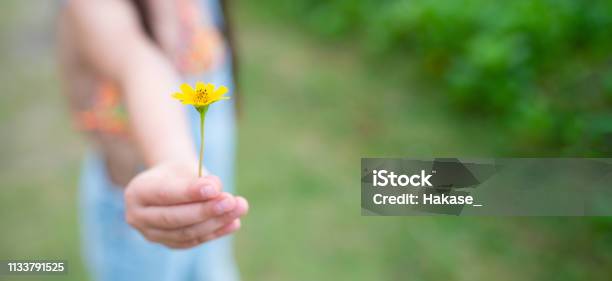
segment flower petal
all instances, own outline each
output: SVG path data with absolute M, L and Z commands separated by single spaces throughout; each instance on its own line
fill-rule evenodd
M 219 88 L 215 90 L 213 94 L 213 98 L 221 97 L 223 95 L 228 92 L 228 88 L 224 86 L 220 86 Z
M 173 94 L 172 97 L 176 99 L 181 100 L 185 99 L 185 95 L 182 93 L 177 92 Z
M 186 83 L 184 83 L 180 85 L 180 88 L 185 95 L 189 96 L 193 96 L 195 93 L 194 89 L 188 84 Z
M 230 99 L 230 97 L 216 97 L 218 98 L 211 99 L 208 104 L 211 104 L 216 102 L 222 100 Z
M 206 87 L 208 85 L 202 82 L 198 81 L 197 83 L 196 81 L 196 91 L 203 91 Z
M 211 83 L 207 83 L 205 86 L 204 91 L 205 89 L 205 91 L 208 95 L 212 95 L 215 87 L 215 85 Z

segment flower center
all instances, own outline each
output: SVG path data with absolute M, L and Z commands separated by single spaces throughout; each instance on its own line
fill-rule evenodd
M 197 103 L 206 103 L 208 100 L 208 93 L 206 89 L 197 89 L 196 92 L 194 99 Z

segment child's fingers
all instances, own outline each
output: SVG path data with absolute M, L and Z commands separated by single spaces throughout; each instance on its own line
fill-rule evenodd
M 151 182 L 136 185 L 142 188 L 126 189 L 126 200 L 134 200 L 144 206 L 166 205 L 170 205 L 193 202 L 200 201 L 216 197 L 222 189 L 222 184 L 218 177 L 214 176 L 207 176 L 196 179 L 188 179 L 179 177 L 175 177 L 170 179 L 162 179 L 148 178 L 144 180 Z
M 227 193 L 223 193 L 214 199 L 204 202 L 191 203 L 168 206 L 152 206 L 143 208 L 140 213 L 140 218 L 142 225 L 161 229 L 172 230 L 189 226 L 203 222 L 224 214 L 234 209 L 236 205 L 236 199 L 231 195 Z
M 238 212 L 242 214 L 242 215 L 246 215 L 248 213 L 249 207 L 248 202 L 245 198 L 240 196 L 236 196 L 236 208 L 235 206 L 236 212 Z
M 231 211 L 223 215 L 215 217 L 203 222 L 197 224 L 174 230 L 160 229 L 149 229 L 148 234 L 152 240 L 171 241 L 181 243 L 193 241 L 206 241 L 226 225 L 246 214 L 248 210 L 248 206 L 243 198 L 240 197 L 236 199 L 236 207 Z
M 179 242 L 171 241 L 164 244 L 169 247 L 179 249 L 185 249 L 189 248 L 194 247 L 201 244 L 221 237 L 232 233 L 240 229 L 241 225 L 240 219 L 236 219 L 229 223 L 218 229 L 212 233 L 199 238 L 187 241 Z
M 193 247 L 194 246 L 213 240 L 232 233 L 240 229 L 241 225 L 241 221 L 239 218 L 235 219 L 229 223 L 219 228 L 212 233 L 207 235 L 203 237 L 198 238 L 186 243 L 191 243 Z
M 240 229 L 241 225 L 241 221 L 239 218 L 226 225 L 215 231 L 209 240 L 215 239 L 232 233 Z

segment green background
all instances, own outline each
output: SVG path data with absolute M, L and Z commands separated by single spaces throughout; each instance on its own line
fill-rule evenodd
M 612 224 L 609 218 L 494 218 L 360 217 L 359 171 L 361 157 L 493 156 L 502 155 L 604 155 L 606 147 L 596 140 L 606 132 L 605 118 L 599 123 L 602 134 L 589 131 L 568 131 L 586 138 L 555 140 L 556 128 L 575 128 L 557 120 L 557 109 L 545 99 L 535 104 L 527 100 L 527 107 L 536 106 L 531 115 L 514 114 L 515 107 L 489 111 L 469 100 L 448 98 L 456 90 L 446 79 L 444 67 L 440 73 L 426 71 L 429 44 L 418 47 L 419 53 L 403 49 L 391 41 L 380 45 L 360 31 L 367 27 L 374 30 L 367 34 L 380 34 L 375 25 L 363 22 L 363 10 L 378 14 L 378 6 L 350 5 L 351 1 L 334 1 L 338 7 L 283 6 L 274 1 L 239 1 L 232 7 L 239 53 L 242 108 L 239 127 L 238 192 L 250 200 L 251 210 L 236 238 L 236 253 L 244 280 L 607 280 L 612 273 Z M 88 278 L 81 262 L 78 234 L 77 187 L 80 162 L 88 144 L 74 129 L 60 87 L 54 54 L 53 21 L 58 8 L 53 1 L 4 1 L 0 14 L 0 132 L 0 259 L 69 259 L 70 275 L 48 279 L 81 280 Z M 568 93 L 595 95 L 594 103 L 575 110 L 570 117 L 579 119 L 590 108 L 600 116 L 606 113 L 604 91 L 576 90 Z M 502 84 L 505 76 L 490 78 L 485 68 L 483 77 L 468 73 L 480 95 L 495 95 L 491 90 Z M 545 80 L 559 83 L 608 56 L 608 48 L 588 58 L 572 59 L 585 66 Z M 486 41 L 474 47 L 475 56 L 499 52 Z M 332 24 L 352 6 L 359 7 L 354 20 Z M 565 57 L 550 54 L 549 67 L 567 69 Z M 422 43 L 423 29 L 406 29 Z M 461 5 L 438 5 L 450 14 Z M 462 57 L 463 52 L 453 49 L 446 52 Z M 421 28 L 429 26 L 427 19 L 419 19 Z M 510 95 L 510 101 L 523 101 L 522 97 Z M 445 41 L 452 31 L 438 34 Z M 494 84 L 482 87 L 479 81 L 489 81 Z M 506 9 L 494 9 L 501 17 Z M 609 41 L 598 42 L 603 49 Z M 550 41 L 548 48 L 559 42 Z

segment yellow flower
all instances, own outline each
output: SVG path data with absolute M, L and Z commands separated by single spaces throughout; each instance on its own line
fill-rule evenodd
M 193 105 L 196 107 L 200 107 L 207 106 L 211 104 L 220 100 L 229 99 L 229 97 L 224 97 L 223 95 L 228 92 L 228 88 L 224 86 L 219 86 L 216 90 L 214 84 L 208 83 L 197 82 L 195 91 L 188 83 L 184 83 L 180 86 L 181 92 L 174 93 L 173 97 L 179 100 L 184 104 L 188 104 Z
M 210 83 L 205 84 L 201 82 L 197 82 L 195 91 L 189 84 L 184 83 L 180 86 L 181 92 L 174 93 L 172 96 L 180 101 L 184 104 L 188 104 L 193 105 L 200 115 L 200 135 L 201 139 L 200 146 L 199 164 L 198 171 L 198 176 L 202 177 L 202 170 L 204 147 L 204 130 L 205 118 L 209 105 L 220 100 L 229 99 L 229 97 L 222 96 L 229 91 L 226 86 L 219 86 L 216 90 L 214 85 Z

